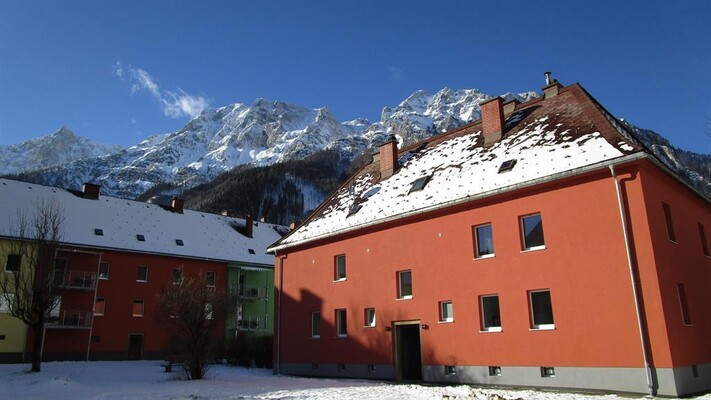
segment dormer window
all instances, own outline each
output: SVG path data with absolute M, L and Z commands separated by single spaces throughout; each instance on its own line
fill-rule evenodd
M 515 159 L 510 159 L 512 160 L 507 160 L 502 163 L 497 173 L 501 173 L 509 171 L 513 169 L 517 162 L 517 160 Z
M 145 242 L 145 236 L 141 234 L 137 234 L 136 237 L 138 241 Z
M 95 235 L 99 236 L 103 236 L 104 234 L 103 229 L 97 228 L 95 229 L 94 230 Z
M 184 246 L 184 243 L 182 239 L 176 239 L 176 241 L 175 239 L 176 245 L 180 246 Z
M 411 187 L 408 193 L 412 193 L 412 192 L 421 190 L 426 186 L 430 179 L 430 176 L 425 176 L 417 179 L 413 182 Z

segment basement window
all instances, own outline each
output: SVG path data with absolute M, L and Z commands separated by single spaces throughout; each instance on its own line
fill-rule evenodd
M 95 229 L 94 230 L 95 235 L 99 236 L 103 236 L 104 234 L 103 229 L 97 228 Z
M 555 377 L 555 371 L 554 367 L 550 367 L 542 366 L 544 367 L 540 367 L 541 371 L 541 377 Z
M 456 367 L 451 365 L 447 365 L 443 368 L 445 368 L 445 374 L 448 375 L 455 375 L 456 373 Z
M 138 241 L 145 242 L 145 240 L 146 240 L 144 235 L 142 234 L 137 234 L 136 237 Z
M 489 376 L 501 376 L 502 374 L 501 370 L 501 366 L 489 366 Z
M 417 179 L 413 182 L 411 187 L 408 193 L 411 193 L 415 191 L 419 191 L 423 189 L 427 184 L 432 176 L 425 176 Z
M 509 171 L 513 169 L 517 162 L 517 160 L 515 159 L 510 159 L 512 160 L 507 160 L 503 162 L 500 166 L 498 173 L 501 173 Z
M 176 239 L 176 241 L 175 239 L 176 245 L 180 246 L 184 246 L 184 243 L 182 239 Z

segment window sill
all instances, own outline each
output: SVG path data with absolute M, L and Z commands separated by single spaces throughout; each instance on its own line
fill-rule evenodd
M 345 339 L 349 336 L 345 335 L 338 335 L 334 338 L 339 339 Z
M 475 262 L 477 260 L 489 259 L 490 258 L 495 258 L 495 253 L 491 253 L 493 254 L 488 254 L 479 256 L 475 256 L 474 258 Z
M 137 283 L 146 283 L 149 281 L 145 280 L 136 280 Z
M 479 333 L 498 333 L 502 332 L 502 330 L 499 326 L 499 328 L 492 328 L 481 330 L 480 329 Z
M 547 331 L 556 330 L 555 326 L 553 325 L 545 325 L 543 326 L 529 328 L 529 331 Z
M 456 322 L 452 319 L 453 320 L 441 320 L 437 322 L 441 324 L 447 324 Z
M 536 246 L 528 248 L 521 250 L 521 253 L 535 252 L 536 251 L 545 250 L 547 246 L 543 245 L 541 246 Z
M 668 241 L 673 244 L 678 245 L 678 242 L 674 240 L 668 238 Z
M 406 296 L 404 297 L 400 297 L 396 299 L 397 301 L 406 300 L 410 300 L 414 297 L 410 296 Z
M 144 316 L 142 315 L 132 315 L 132 317 L 141 318 Z
M 365 325 L 362 327 L 367 328 L 376 328 L 376 325 Z
M 341 278 L 339 279 L 333 280 L 334 283 L 338 282 L 342 282 L 346 281 L 346 278 Z
M 313 336 L 308 339 L 312 340 L 316 340 L 320 339 L 320 336 Z
M 684 323 L 683 325 L 686 327 L 694 327 L 694 325 L 692 324 L 688 324 Z

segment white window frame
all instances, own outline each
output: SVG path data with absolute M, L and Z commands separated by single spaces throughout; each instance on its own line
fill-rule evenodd
M 345 281 L 347 277 L 346 260 L 346 254 L 339 254 L 334 257 L 334 281 L 337 282 L 341 281 Z M 343 260 L 343 264 L 342 277 L 341 275 L 341 271 L 339 267 L 339 260 Z
M 484 300 L 488 298 L 495 298 L 499 299 L 499 294 L 491 294 L 489 295 L 484 295 L 480 296 L 480 301 L 479 299 L 481 314 L 481 332 L 501 332 L 502 328 L 500 306 L 500 301 L 499 304 L 499 326 L 487 326 L 486 322 L 487 318 L 486 310 L 484 306 Z
M 412 299 L 414 291 L 413 288 L 412 270 L 402 270 L 397 272 L 397 299 L 402 300 L 408 299 Z M 403 294 L 403 290 L 402 277 L 405 274 L 409 274 L 410 280 L 410 294 L 406 295 Z
M 320 338 L 321 322 L 321 315 L 320 311 L 315 311 L 311 313 L 311 338 L 316 339 Z M 315 328 L 314 330 L 315 325 L 314 322 L 318 320 L 318 332 L 315 332 Z
M 96 316 L 101 316 L 105 315 L 106 309 L 105 311 L 106 305 L 106 298 L 104 297 L 96 297 L 96 298 L 93 310 L 93 315 Z M 102 312 L 96 312 L 96 304 L 100 303 L 99 302 L 100 299 L 103 303 L 103 308 Z
M 667 236 L 667 238 L 671 243 L 678 244 L 676 231 L 674 228 L 674 224 L 671 207 L 668 203 L 662 201 L 662 207 L 664 220 Z
M 337 337 L 341 338 L 345 338 L 348 334 L 347 323 L 347 309 L 336 309 L 335 314 L 337 333 Z M 342 332 L 341 327 L 342 329 L 342 322 L 346 332 Z
M 149 269 L 148 265 L 138 265 L 136 271 L 136 282 L 140 282 L 143 283 L 148 282 L 148 279 Z M 141 267 L 145 268 L 145 280 L 139 279 L 138 276 L 138 272 Z
M 99 265 L 99 270 L 98 279 L 101 280 L 108 280 L 110 275 L 110 263 L 108 262 L 100 262 Z M 107 274 L 103 275 L 101 269 L 102 265 L 106 265 L 106 273 Z
M 681 317 L 683 325 L 688 326 L 694 326 L 691 318 L 691 314 L 689 310 L 688 299 L 686 292 L 685 285 L 681 283 L 677 283 L 676 286 L 680 309 Z
M 376 312 L 375 308 L 371 307 L 369 308 L 365 308 L 364 311 L 364 327 L 366 327 L 370 328 L 375 327 L 377 323 L 376 318 Z
M 477 225 L 473 227 L 474 237 L 475 259 L 482 259 L 495 257 L 495 248 L 493 242 L 493 227 L 491 223 L 485 223 L 483 224 Z M 491 234 L 491 242 L 492 252 L 485 254 L 481 254 L 479 247 L 479 228 L 489 227 Z
M 134 299 L 132 303 L 132 317 L 144 317 L 145 315 L 145 300 L 143 299 Z M 134 311 L 133 305 L 134 307 L 139 301 L 141 304 L 141 313 L 137 315 Z
M 545 234 L 543 230 L 542 219 L 542 214 L 539 212 L 525 215 L 519 216 L 519 223 L 521 232 L 522 250 L 525 252 L 530 251 L 541 250 L 546 248 L 545 239 Z M 529 246 L 526 240 L 526 232 L 524 222 L 525 219 L 530 218 L 537 216 L 539 217 L 541 221 L 541 227 L 543 239 L 543 244 L 533 246 Z
M 439 323 L 447 323 L 454 322 L 454 318 L 453 303 L 451 300 L 439 301 Z M 450 311 L 447 310 L 447 305 L 449 305 Z
M 534 311 L 533 308 L 533 299 L 532 294 L 537 293 L 548 292 L 551 304 L 551 316 L 554 322 L 555 321 L 553 313 L 552 304 L 552 298 L 550 289 L 540 289 L 536 290 L 532 290 L 528 292 L 529 308 L 530 315 L 531 321 L 531 330 L 551 330 L 555 329 L 555 323 L 549 324 L 536 324 Z

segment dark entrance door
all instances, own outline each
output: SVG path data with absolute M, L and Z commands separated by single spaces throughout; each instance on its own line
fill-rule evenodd
M 396 346 L 397 368 L 399 379 L 406 380 L 422 380 L 422 374 L 421 348 L 420 337 L 420 323 L 396 325 Z
M 142 350 L 143 334 L 129 334 L 129 341 L 128 360 L 140 360 L 141 358 Z

